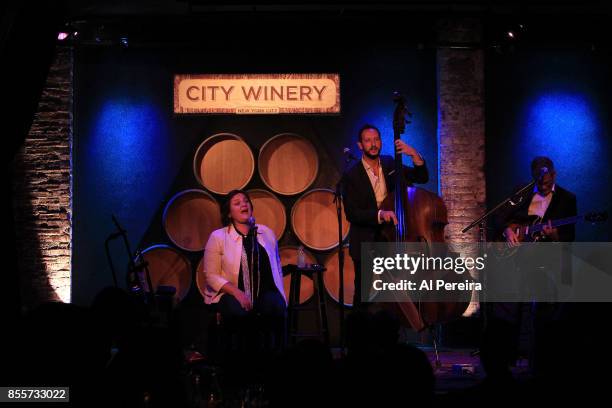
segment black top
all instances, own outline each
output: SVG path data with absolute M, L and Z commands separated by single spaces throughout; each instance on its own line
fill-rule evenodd
M 252 278 L 252 289 L 254 293 L 253 299 L 256 299 L 263 293 L 269 290 L 275 290 L 276 288 L 273 280 L 270 261 L 267 253 L 264 247 L 258 242 L 254 252 L 253 249 L 253 244 L 255 241 L 255 236 L 251 235 L 244 235 L 236 229 L 237 233 L 241 235 L 244 249 L 245 249 L 247 256 L 247 260 L 250 270 Z M 241 261 L 238 282 L 238 286 L 240 290 L 244 290 L 242 263 Z M 258 279 L 261 279 L 259 286 L 259 291 L 257 286 Z
M 361 258 L 361 242 L 374 242 L 379 240 L 379 235 L 384 226 L 378 223 L 378 209 L 375 195 L 369 178 L 361 160 L 358 160 L 346 173 L 344 181 L 344 203 L 347 220 L 351 223 L 349 235 L 350 243 L 349 251 L 352 258 L 359 262 Z M 421 165 L 412 167 L 403 165 L 405 179 L 408 187 L 417 182 L 421 184 L 428 182 L 428 172 L 425 162 Z M 388 193 L 393 192 L 395 185 L 395 167 L 394 157 L 381 155 L 380 160 Z
M 577 203 L 576 196 L 571 192 L 556 184 L 551 201 L 543 217 L 542 222 L 546 222 L 549 220 L 555 220 L 568 217 L 572 217 L 577 215 Z M 521 203 L 514 207 L 508 207 L 505 211 L 501 211 L 496 223 L 501 233 L 505 227 L 512 223 L 529 223 L 528 211 L 531 201 L 536 193 L 532 191 L 525 194 Z M 575 224 L 566 225 L 558 227 L 559 236 L 559 240 L 563 242 L 571 242 L 575 240 Z

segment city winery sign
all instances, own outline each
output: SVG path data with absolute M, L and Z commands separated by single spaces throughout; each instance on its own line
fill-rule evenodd
M 181 114 L 306 114 L 312 113 L 325 114 L 340 113 L 340 90 L 338 74 L 204 74 L 200 75 L 174 75 L 174 113 Z

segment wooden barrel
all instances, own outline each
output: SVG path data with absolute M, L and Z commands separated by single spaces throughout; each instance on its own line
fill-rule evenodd
M 338 251 L 337 249 L 325 259 L 324 265 L 327 269 L 323 275 L 325 288 L 331 298 L 332 298 L 337 302 L 339 302 L 339 284 Z M 354 283 L 355 272 L 354 274 L 354 264 L 349 254 L 348 246 L 343 246 L 344 258 L 344 274 L 343 278 L 344 282 L 344 304 L 347 306 L 352 306 L 355 288 Z
M 295 195 L 304 191 L 316 180 L 319 165 L 318 156 L 315 148 L 309 140 L 299 135 L 288 133 L 282 133 L 271 138 L 262 146 L 259 153 L 258 164 L 259 173 L 264 183 L 274 192 L 284 195 Z
M 212 231 L 221 227 L 220 207 L 216 200 L 209 194 L 202 190 L 194 189 L 192 190 L 186 190 L 177 194 L 169 201 L 164 210 L 163 217 L 163 226 L 168 236 L 174 244 L 183 249 L 189 251 L 199 251 L 203 250 Z
M 141 252 L 144 259 L 148 264 L 148 268 L 151 278 L 151 282 L 155 292 L 160 285 L 176 287 L 176 295 L 177 300 L 182 300 L 188 293 L 191 285 L 192 277 L 192 271 L 191 264 L 185 255 L 181 253 L 176 249 L 167 245 L 160 244 L 154 245 Z M 143 270 L 141 277 L 144 285 L 145 291 L 149 292 L 148 284 Z
M 295 203 L 292 209 L 291 216 L 291 221 L 293 230 L 296 236 L 303 244 L 312 249 L 324 251 L 334 248 L 338 245 L 338 226 L 336 208 L 334 201 L 334 191 L 327 189 L 315 189 L 309 191 L 300 197 Z M 344 211 L 342 207 L 342 236 L 343 240 L 347 237 L 350 225 L 345 216 Z
M 283 203 L 272 193 L 266 190 L 260 189 L 254 189 L 248 191 L 249 196 L 253 204 L 253 214 L 258 224 L 262 224 L 267 226 L 273 230 L 278 241 L 282 236 L 286 227 L 286 212 Z
M 298 246 L 284 246 L 278 249 L 282 266 L 285 266 L 291 264 L 297 265 Z M 312 279 L 304 275 L 302 275 L 300 283 L 300 293 L 299 300 L 300 304 L 304 303 L 310 299 L 314 292 L 314 288 Z M 283 279 L 284 291 L 288 301 L 290 294 L 290 274 L 287 274 Z M 311 264 L 317 263 L 316 259 L 310 252 L 305 249 L 304 251 L 305 255 L 305 262 Z
M 212 192 L 219 194 L 226 194 L 235 189 L 242 189 L 248 184 L 254 174 L 255 162 L 254 156 L 250 148 L 239 136 L 228 133 L 220 133 L 209 137 L 200 144 L 194 157 L 193 166 L 194 175 L 201 185 Z
M 205 290 L 206 284 L 203 271 L 204 255 L 200 260 L 197 267 L 196 272 L 195 279 L 196 277 L 196 285 L 203 298 L 204 298 L 205 294 Z

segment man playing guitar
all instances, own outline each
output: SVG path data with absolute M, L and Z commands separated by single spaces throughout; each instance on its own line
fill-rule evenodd
M 530 310 L 533 317 L 533 339 L 530 362 L 536 376 L 549 378 L 554 371 L 562 349 L 566 344 L 561 336 L 567 326 L 567 314 L 563 303 L 533 303 L 527 304 L 490 302 L 487 306 L 488 320 L 481 347 L 481 360 L 490 378 L 507 379 L 511 376 L 508 367 L 517 356 L 521 322 L 525 307 Z M 534 189 L 513 203 L 514 207 L 497 221 L 503 230 L 503 237 L 510 247 L 516 248 L 524 241 L 572 242 L 575 238 L 575 220 L 554 228 L 553 224 L 560 220 L 577 216 L 577 206 L 576 195 L 556 184 L 556 173 L 552 159 L 540 156 L 533 159 L 531 166 L 531 173 L 535 183 Z M 524 232 L 534 219 L 539 223 L 544 223 L 543 228 L 535 228 L 538 232 L 534 234 Z M 526 276 L 530 275 L 528 268 L 523 264 L 523 272 Z M 547 264 L 547 259 L 541 259 L 542 264 Z
M 577 216 L 577 208 L 576 195 L 556 184 L 556 174 L 552 160 L 547 157 L 540 156 L 533 159 L 531 166 L 531 173 L 536 183 L 533 192 L 516 207 L 506 218 L 504 233 L 504 239 L 512 246 L 519 245 L 519 238 L 514 225 L 530 223 L 530 219 L 536 218 L 544 222 L 548 222 L 541 232 L 540 240 L 570 242 L 575 240 L 575 227 L 573 223 L 555 228 L 551 227 L 551 220 Z

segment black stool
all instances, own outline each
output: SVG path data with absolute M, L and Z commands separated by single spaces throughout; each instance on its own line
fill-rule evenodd
M 295 265 L 288 265 L 283 268 L 291 274 L 289 304 L 288 305 L 288 334 L 289 340 L 292 344 L 296 343 L 297 338 L 312 337 L 319 337 L 327 345 L 329 345 L 329 330 L 324 292 L 323 274 L 326 268 L 319 265 L 312 265 L 308 267 L 300 268 Z M 299 300 L 301 279 L 303 273 L 313 279 L 315 303 L 310 305 L 300 305 Z M 317 332 L 311 333 L 298 332 L 298 311 L 316 311 Z

